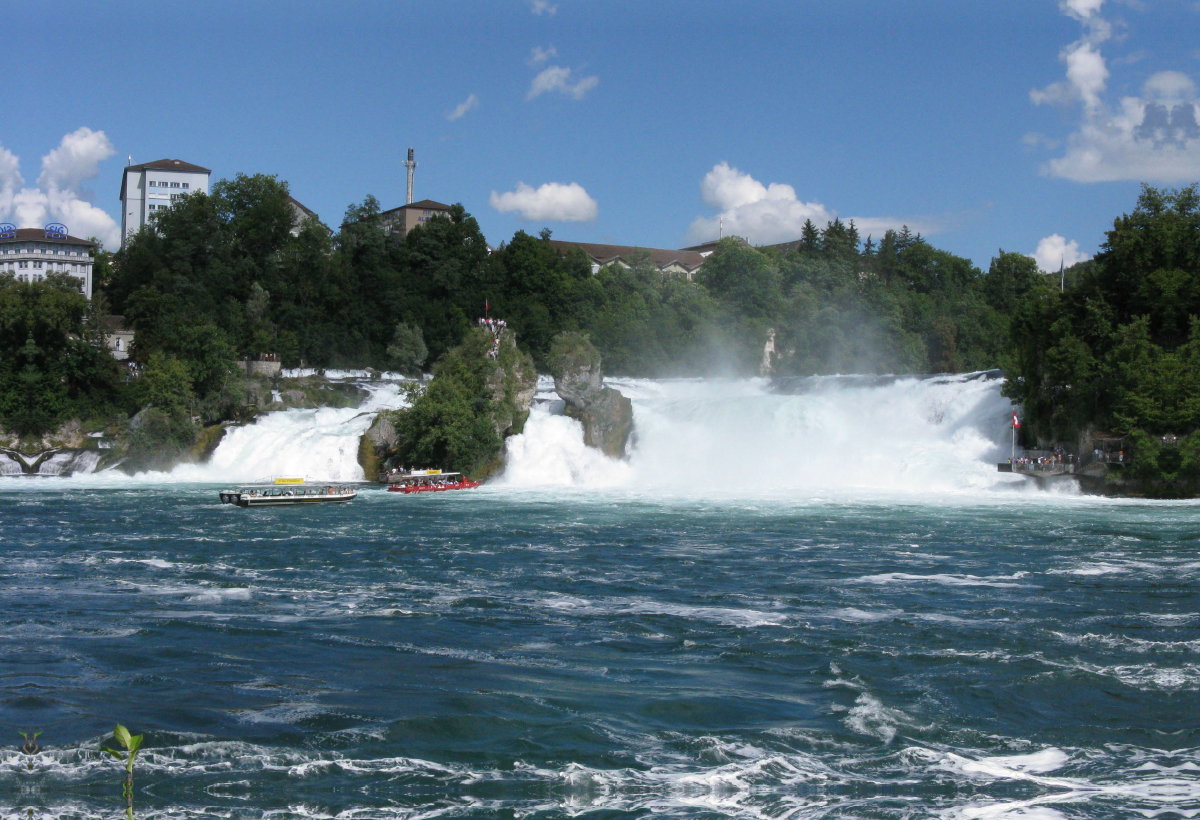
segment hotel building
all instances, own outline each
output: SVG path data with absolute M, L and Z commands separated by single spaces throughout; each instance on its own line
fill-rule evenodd
M 42 281 L 52 272 L 69 274 L 79 280 L 80 291 L 90 300 L 93 290 L 93 252 L 96 246 L 93 242 L 68 235 L 64 232 L 45 229 L 15 229 L 5 226 L 6 230 L 0 231 L 0 274 L 12 274 L 18 281 L 27 283 Z
M 128 237 L 136 233 L 150 221 L 150 217 L 157 211 L 170 207 L 180 196 L 198 191 L 208 193 L 211 170 L 176 159 L 164 159 L 153 162 L 127 166 L 123 176 L 120 197 L 122 204 L 122 247 Z

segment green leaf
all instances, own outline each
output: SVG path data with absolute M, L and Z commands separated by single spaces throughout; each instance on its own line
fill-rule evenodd
M 130 747 L 131 737 L 127 728 L 120 724 L 117 724 L 114 730 L 114 737 L 121 745 L 127 749 Z
M 29 738 L 28 734 L 24 732 L 18 731 L 18 733 L 24 740 L 28 741 L 30 739 Z M 35 737 L 36 739 L 36 734 Z
M 122 754 L 114 750 L 110 749 L 106 747 L 101 747 L 100 751 L 110 754 L 111 756 L 120 761 L 124 760 Z
M 136 755 L 137 752 L 142 744 L 143 739 L 143 735 L 132 736 L 129 748 L 129 750 L 132 755 Z

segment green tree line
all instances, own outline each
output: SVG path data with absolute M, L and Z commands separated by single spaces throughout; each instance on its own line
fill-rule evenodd
M 1149 433 L 1187 428 L 1195 411 L 1187 381 L 1195 375 L 1195 253 L 1187 232 L 1195 222 L 1195 191 L 1145 193 L 1134 214 L 1120 218 L 1101 256 L 1068 272 L 1068 289 L 1060 294 L 1026 255 L 1000 251 L 985 271 L 905 229 L 863 239 L 853 223 L 806 224 L 797 243 L 758 249 L 734 238 L 720 241 L 693 280 L 660 272 L 647 256 L 593 271 L 584 252 L 559 253 L 549 235 L 520 232 L 491 252 L 475 220 L 459 205 L 402 237 L 389 234 L 373 197 L 349 207 L 335 232 L 310 217 L 297 225 L 286 183 L 268 175 L 238 175 L 161 211 L 104 266 L 99 299 L 137 332 L 132 356 L 144 374 L 134 382 L 123 381 L 105 354 L 93 306 L 61 282 L 25 284 L 0 277 L 0 426 L 34 432 L 77 414 L 136 411 L 149 402 L 170 418 L 170 436 L 186 441 L 189 424 L 230 418 L 242 402 L 235 359 L 273 353 L 287 366 L 354 367 L 425 371 L 466 338 L 487 303 L 544 373 L 553 337 L 565 331 L 587 333 L 614 376 L 757 375 L 768 336 L 774 333 L 774 373 L 799 376 L 830 373 L 951 372 L 1007 367 L 1012 395 L 1026 406 L 1032 433 L 1060 438 L 1093 423 Z
M 1200 198 L 1195 185 L 1177 190 L 1160 190 L 1145 185 L 1133 211 L 1116 219 L 1099 254 L 1091 262 L 1074 270 L 1064 290 L 1039 282 L 1014 310 L 1006 365 L 1006 393 L 1024 407 L 1027 438 L 1071 443 L 1089 436 L 1120 436 L 1133 459 L 1129 471 L 1147 491 L 1165 494 L 1194 494 L 1200 479 L 1200 293 Z

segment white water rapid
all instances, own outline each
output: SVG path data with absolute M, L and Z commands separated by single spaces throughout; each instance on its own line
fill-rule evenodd
M 552 415 L 545 404 L 536 406 L 523 434 L 508 441 L 508 467 L 500 483 L 515 487 L 562 486 L 625 488 L 638 492 L 690 495 L 768 497 L 800 491 L 809 495 L 831 493 L 935 494 L 978 491 L 1021 482 L 1019 478 L 998 474 L 995 462 L 1008 457 L 1012 404 L 1000 394 L 1001 380 L 979 374 L 927 378 L 817 377 L 775 391 L 767 380 L 714 381 L 708 380 L 610 380 L 611 384 L 633 400 L 636 436 L 627 462 L 613 460 L 583 446 L 581 425 L 568 418 Z
M 717 498 L 808 498 L 874 495 L 924 496 L 981 492 L 1023 485 L 1019 477 L 997 473 L 995 464 L 1009 455 L 1011 403 L 1000 394 L 1001 381 L 982 374 L 931 377 L 816 377 L 780 387 L 765 380 L 609 380 L 634 402 L 635 432 L 627 460 L 611 459 L 584 445 L 580 423 L 556 413 L 552 382 L 545 377 L 524 433 L 507 440 L 507 470 L 487 485 L 493 490 L 571 490 Z M 403 406 L 398 383 L 367 384 L 371 396 L 358 408 L 279 411 L 265 414 L 252 424 L 230 428 L 207 464 L 179 466 L 168 474 L 142 474 L 130 480 L 110 470 L 86 480 L 225 483 L 253 481 L 275 475 L 299 475 L 314 480 L 364 480 L 358 457 L 359 441 L 379 410 Z
M 251 424 L 229 429 L 206 464 L 179 465 L 168 475 L 156 474 L 155 478 L 184 482 L 250 482 L 273 476 L 303 476 L 312 480 L 357 481 L 364 479 L 363 471 L 357 460 L 361 435 L 370 427 L 378 411 L 400 407 L 403 403 L 398 384 L 370 384 L 370 397 L 358 408 L 323 408 L 312 410 L 290 410 L 267 413 Z

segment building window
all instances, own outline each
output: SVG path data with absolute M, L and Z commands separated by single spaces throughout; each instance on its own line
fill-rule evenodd
M 33 265 L 34 269 L 42 269 L 43 267 L 43 262 L 40 260 L 36 260 Z
M 27 261 L 22 260 L 18 263 L 18 267 L 21 269 L 26 269 L 28 265 Z
M 179 188 L 181 187 L 181 183 L 177 182 L 171 182 L 169 187 L 175 188 Z
M 187 182 L 183 183 L 182 184 L 182 188 L 185 189 L 189 189 L 189 183 L 185 183 Z

